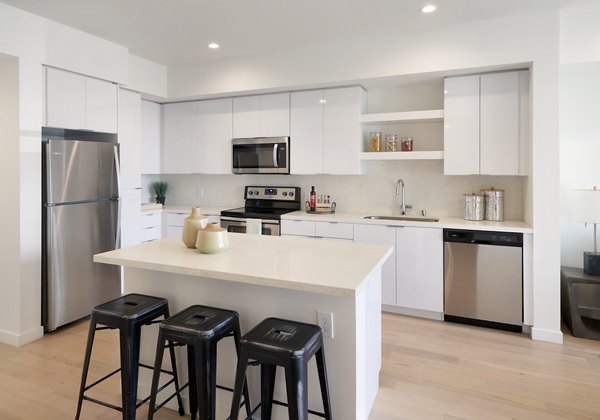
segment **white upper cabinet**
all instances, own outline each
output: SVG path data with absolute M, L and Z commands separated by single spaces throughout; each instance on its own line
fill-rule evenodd
M 479 174 L 479 110 L 480 80 L 479 76 L 467 76 L 463 77 L 445 78 L 444 95 L 444 172 L 448 175 L 464 175 Z
M 359 87 L 348 87 L 313 91 L 293 92 L 291 96 L 291 173 L 296 174 L 360 174 L 360 163 L 359 156 L 362 149 L 362 130 L 359 118 L 365 107 L 365 99 L 364 90 Z
M 86 129 L 86 111 L 85 107 L 86 97 L 85 87 L 86 81 L 86 77 L 81 75 L 46 67 L 46 126 L 53 127 L 71 129 Z
M 363 130 L 359 121 L 361 115 L 366 109 L 366 96 L 364 90 L 358 87 L 348 87 L 350 88 L 327 89 L 324 92 L 324 132 L 323 155 L 323 172 L 329 174 L 361 174 L 361 163 L 359 158 L 362 148 Z
M 273 94 L 241 97 L 233 98 L 233 138 L 271 137 L 286 136 L 290 135 L 290 93 Z
M 273 137 L 290 136 L 290 93 L 280 93 L 276 94 L 261 95 L 261 126 L 260 135 L 266 137 Z
M 182 174 L 200 172 L 197 170 L 198 162 L 198 152 L 197 148 L 198 128 L 198 121 L 197 102 L 183 102 L 163 105 L 163 131 L 161 152 L 161 173 L 170 174 Z
M 142 100 L 141 103 L 141 174 L 160 174 L 160 164 L 161 116 L 161 106 L 153 102 Z
M 232 131 L 232 98 L 207 100 L 198 102 L 198 151 L 199 163 L 198 172 L 210 174 L 231 174 L 232 168 L 232 151 L 231 147 Z
M 163 105 L 163 128 L 161 166 L 161 173 L 188 173 L 231 174 L 232 107 L 232 98 L 219 99 Z
M 111 133 L 117 132 L 117 119 L 118 101 L 117 97 L 118 89 L 116 84 L 88 77 L 86 80 L 86 125 L 89 130 Z
M 324 119 L 324 103 L 323 90 L 292 92 L 291 97 L 291 122 L 290 155 L 291 165 L 290 169 L 292 174 L 317 174 L 323 172 L 323 141 Z
M 82 129 L 110 133 L 117 133 L 118 88 L 116 84 L 53 68 L 46 68 L 46 126 L 51 127 L 70 129 Z
M 480 97 L 480 170 L 481 174 L 502 175 L 517 175 L 519 170 L 519 72 L 508 72 L 481 76 Z
M 445 175 L 464 175 L 475 174 L 498 175 L 527 175 L 528 143 L 529 75 L 528 71 L 508 72 L 449 78 L 445 80 L 444 169 Z
M 260 119 L 261 101 L 260 96 L 247 96 L 245 97 L 238 97 L 233 99 L 233 138 L 243 138 L 260 137 Z
M 140 94 L 122 89 L 119 89 L 119 111 L 118 138 L 120 145 L 120 153 L 121 185 L 122 189 L 132 189 L 141 187 L 141 99 Z

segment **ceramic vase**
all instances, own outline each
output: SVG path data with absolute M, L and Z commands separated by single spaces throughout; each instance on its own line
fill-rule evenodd
M 203 228 L 207 226 L 208 220 L 205 216 L 200 213 L 200 208 L 196 207 L 192 207 L 190 216 L 189 216 L 184 219 L 184 223 L 182 236 L 182 240 L 188 248 L 194 248 L 196 242 L 197 232 Z
M 210 223 L 204 228 L 198 231 L 196 243 L 196 247 L 200 253 L 209 254 L 218 253 L 226 249 L 229 245 L 227 233 L 227 230 L 221 227 L 216 223 Z

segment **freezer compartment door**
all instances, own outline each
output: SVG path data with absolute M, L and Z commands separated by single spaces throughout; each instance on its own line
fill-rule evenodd
M 446 242 L 444 252 L 444 311 L 445 315 L 495 322 L 513 325 L 522 325 L 523 320 L 522 315 L 522 248 L 516 247 L 458 243 L 452 243 Z
M 46 193 L 45 202 L 51 204 L 99 200 L 119 197 L 118 184 L 118 144 L 89 141 L 65 140 L 50 139 L 47 143 L 44 150 L 46 169 Z
M 47 233 L 45 247 L 47 270 L 45 274 L 43 291 L 44 295 L 44 324 L 47 330 L 53 330 L 60 326 L 89 315 L 95 306 L 120 296 L 121 288 L 120 267 L 93 262 L 93 255 L 99 253 L 115 249 L 117 242 L 119 200 L 46 207 Z

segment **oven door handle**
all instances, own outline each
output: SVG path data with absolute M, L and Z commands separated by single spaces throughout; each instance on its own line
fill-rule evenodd
M 279 144 L 277 143 L 276 142 L 273 146 L 273 160 L 274 166 L 275 168 L 279 168 L 278 157 L 278 150 Z
M 232 217 L 226 216 L 221 216 L 220 219 L 222 221 L 230 221 L 242 223 L 246 223 L 247 218 Z M 269 219 L 258 219 L 264 224 L 279 224 L 279 220 Z

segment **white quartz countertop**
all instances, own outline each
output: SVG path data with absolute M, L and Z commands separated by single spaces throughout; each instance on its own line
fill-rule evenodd
M 382 215 L 388 215 L 385 213 L 372 212 L 366 213 L 360 213 L 340 212 L 333 214 L 310 214 L 303 211 L 297 211 L 281 215 L 282 220 L 302 220 L 309 221 L 340 222 L 359 224 L 399 226 L 410 226 L 432 228 L 445 228 L 508 232 L 527 233 L 533 233 L 531 226 L 522 221 L 506 221 L 502 222 L 482 221 L 469 221 L 457 218 L 439 218 L 439 222 L 404 221 L 364 219 L 365 216 Z
M 312 239 L 298 237 L 249 235 L 228 233 L 230 248 L 218 254 L 201 254 L 194 249 L 187 249 L 179 237 L 173 237 L 94 255 L 95 262 L 216 279 L 221 280 L 330 295 L 345 296 L 354 296 L 361 288 L 363 281 L 374 268 L 382 264 L 392 253 L 392 247 L 381 245 L 345 243 L 334 241 L 316 241 Z

